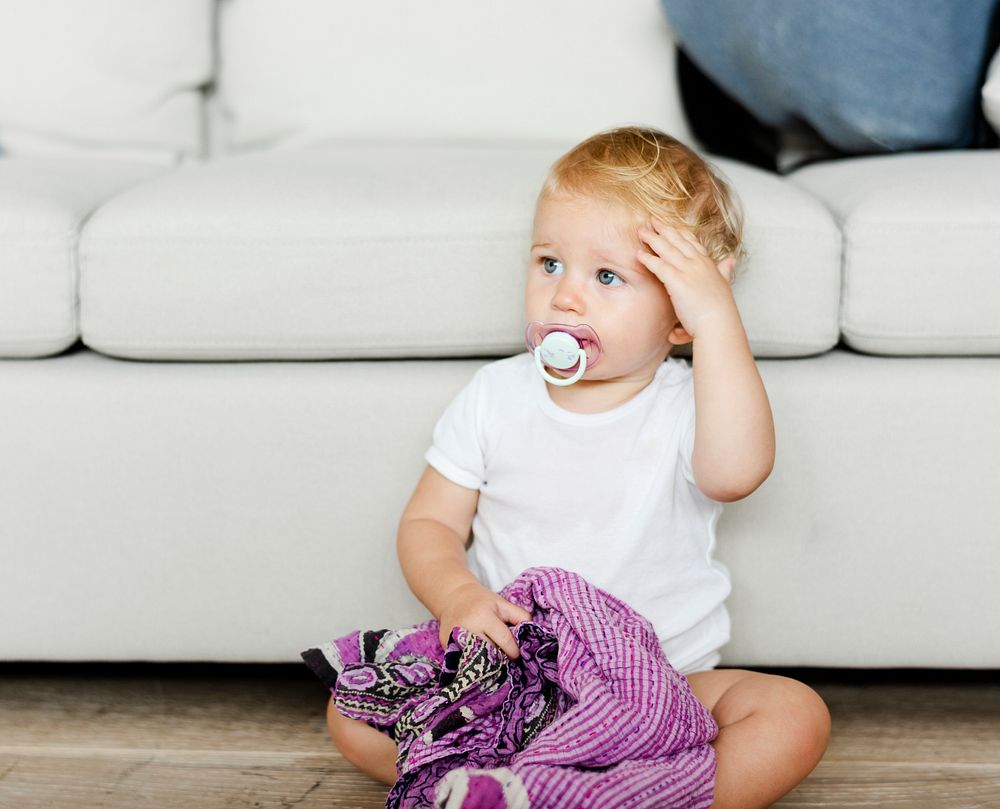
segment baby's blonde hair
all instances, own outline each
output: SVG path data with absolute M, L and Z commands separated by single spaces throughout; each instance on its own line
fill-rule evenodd
M 597 198 L 635 213 L 653 215 L 666 224 L 688 228 L 700 240 L 716 264 L 728 257 L 736 258 L 737 264 L 748 255 L 743 245 L 743 215 L 737 195 L 712 166 L 692 149 L 670 135 L 654 128 L 627 126 L 602 131 L 577 144 L 551 166 L 539 194 L 539 200 L 552 195 L 578 194 Z

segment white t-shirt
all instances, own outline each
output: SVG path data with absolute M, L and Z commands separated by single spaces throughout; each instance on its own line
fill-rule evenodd
M 529 351 L 483 365 L 450 403 L 434 427 L 432 444 L 425 455 L 426 461 L 452 482 L 481 492 L 472 525 L 473 542 L 466 555 L 469 568 L 483 584 L 497 593 L 523 570 L 539 564 L 570 569 L 620 599 L 651 621 L 669 662 L 683 674 L 711 668 L 719 662 L 718 649 L 729 640 L 730 622 L 724 602 L 732 587 L 727 568 L 711 558 L 722 504 L 703 495 L 694 483 L 691 461 L 695 429 L 693 371 L 685 360 L 668 357 L 647 386 L 626 403 L 606 412 L 585 414 L 565 410 L 554 403 Z

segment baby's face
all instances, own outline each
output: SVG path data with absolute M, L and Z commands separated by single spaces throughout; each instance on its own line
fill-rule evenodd
M 588 197 L 543 197 L 536 211 L 525 292 L 526 320 L 593 326 L 602 344 L 600 365 L 586 371 L 580 382 L 651 375 L 663 361 L 672 343 L 686 342 L 664 284 L 638 261 L 636 254 L 641 245 L 637 231 L 644 218 Z M 549 368 L 550 373 L 565 378 L 573 374 Z

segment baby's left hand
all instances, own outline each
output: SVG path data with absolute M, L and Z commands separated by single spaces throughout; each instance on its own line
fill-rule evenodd
M 677 316 L 685 330 L 694 338 L 709 323 L 718 319 L 740 319 L 729 281 L 736 259 L 728 258 L 716 265 L 705 248 L 690 231 L 677 229 L 664 224 L 653 218 L 650 227 L 639 227 L 639 239 L 651 248 L 652 253 L 642 249 L 636 252 L 639 261 L 661 280 L 666 288 Z

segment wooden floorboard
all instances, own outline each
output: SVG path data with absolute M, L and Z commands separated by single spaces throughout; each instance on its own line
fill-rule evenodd
M 36 809 L 159 807 L 276 809 L 280 807 L 339 809 L 383 807 L 387 788 L 355 770 L 332 747 L 325 728 L 326 691 L 304 666 L 123 664 L 0 664 L 0 808 Z M 833 718 L 833 738 L 824 760 L 804 782 L 775 805 L 783 809 L 813 807 L 915 809 L 1000 809 L 1000 672 L 765 669 L 807 682 L 825 698 Z

